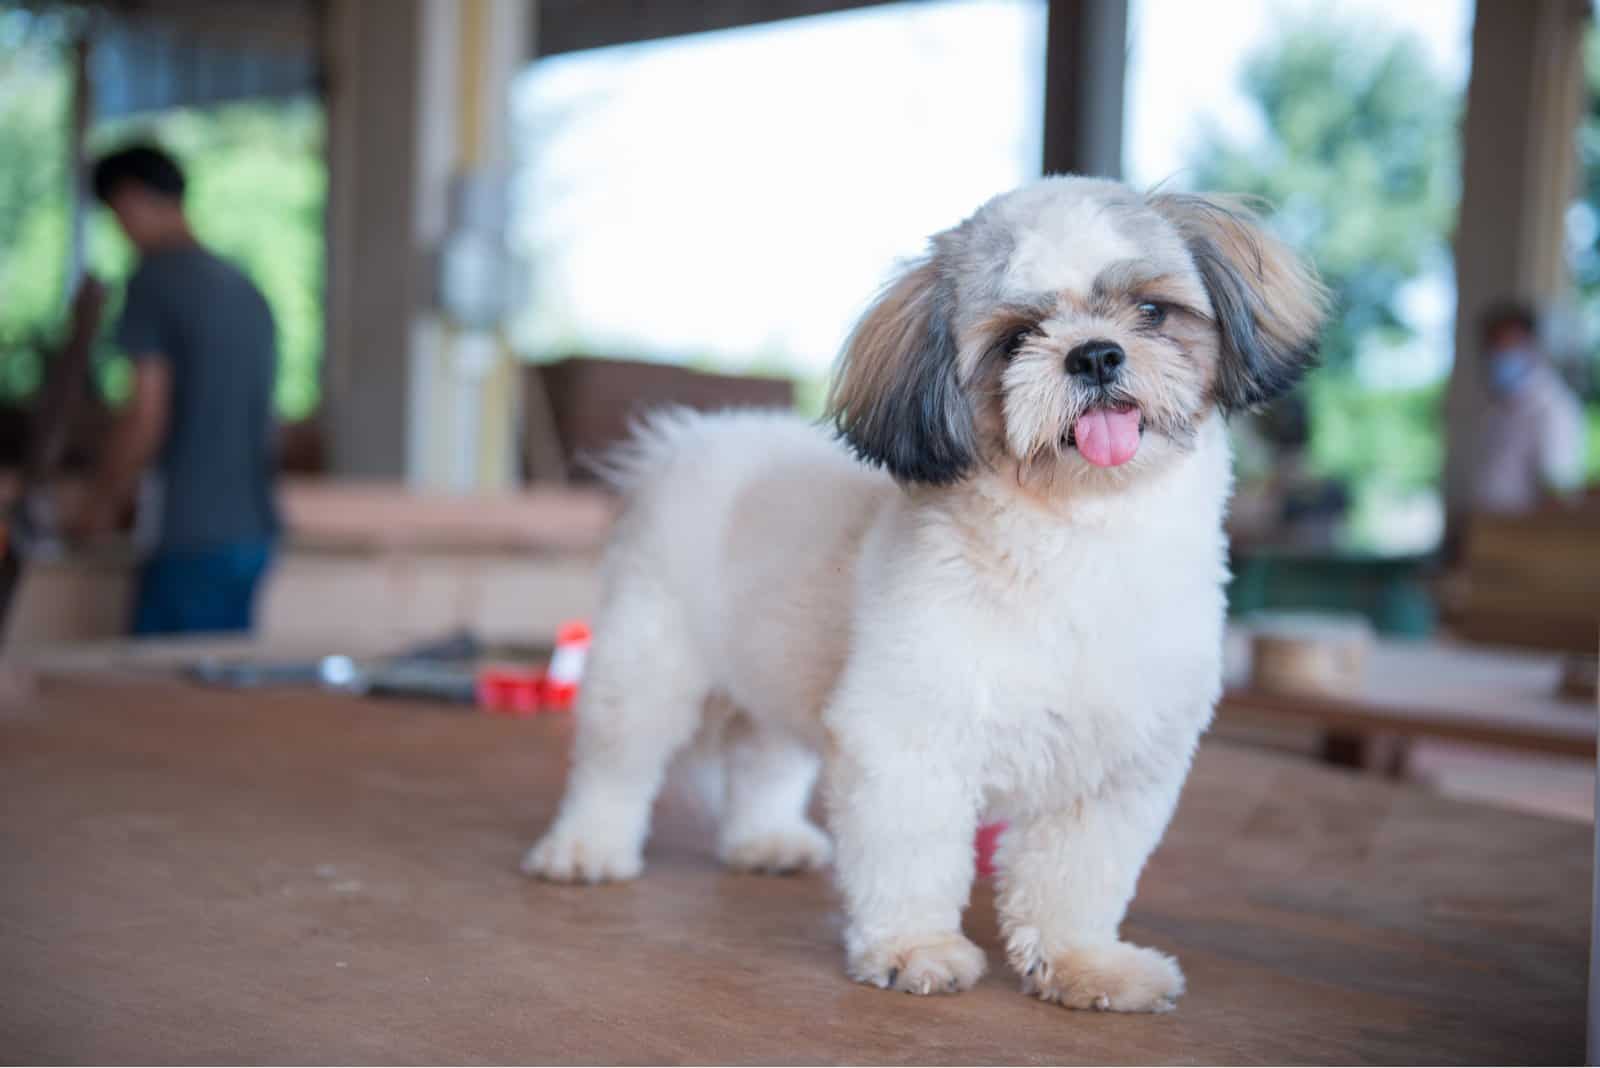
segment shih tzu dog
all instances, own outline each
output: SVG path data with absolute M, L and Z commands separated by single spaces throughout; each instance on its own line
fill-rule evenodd
M 567 790 L 554 824 L 524 860 L 526 872 L 554 880 L 599 882 L 637 877 L 655 798 L 675 754 L 713 758 L 721 767 L 720 857 L 735 869 L 783 872 L 834 863 L 846 910 L 848 974 L 865 983 L 924 995 L 966 989 L 986 970 L 985 954 L 962 934 L 980 820 L 1009 821 L 996 853 L 997 903 L 1009 961 L 1028 993 L 1072 1007 L 1122 1011 L 1170 1010 L 1185 984 L 1173 958 L 1120 940 L 1119 928 L 1145 862 L 1163 834 L 1220 691 L 1225 579 L 1224 510 L 1232 479 L 1225 417 L 1281 395 L 1312 365 L 1326 298 L 1312 272 L 1241 205 L 1205 196 L 1139 193 L 1109 181 L 1053 176 L 997 198 L 947 232 L 888 286 L 848 339 L 829 401 L 837 435 L 783 414 L 671 414 L 649 420 L 615 467 L 629 500 L 611 547 Z M 806 815 L 820 768 L 833 843 Z

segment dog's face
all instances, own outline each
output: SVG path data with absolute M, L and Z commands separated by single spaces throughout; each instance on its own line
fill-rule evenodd
M 1219 199 L 1176 195 L 1144 196 L 1113 182 L 1060 176 L 1043 180 L 987 203 L 970 220 L 933 238 L 929 254 L 893 281 L 851 334 L 829 400 L 836 425 L 862 458 L 884 465 L 901 482 L 946 485 L 984 471 L 1016 476 L 1115 481 L 1156 468 L 1193 447 L 1198 425 L 1212 413 L 1257 407 L 1291 388 L 1312 364 L 1325 306 L 1324 291 L 1306 267 L 1243 208 Z

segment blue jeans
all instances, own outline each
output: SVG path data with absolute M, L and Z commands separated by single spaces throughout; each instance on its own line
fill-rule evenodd
M 238 633 L 252 628 L 256 590 L 271 561 L 273 546 L 269 541 L 253 541 L 200 550 L 160 551 L 143 565 L 138 581 L 133 627 L 135 636 L 194 633 Z

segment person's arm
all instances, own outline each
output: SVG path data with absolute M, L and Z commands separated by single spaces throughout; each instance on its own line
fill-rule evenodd
M 1585 430 L 1583 409 L 1576 396 L 1562 384 L 1557 383 L 1552 389 L 1541 421 L 1539 449 L 1540 476 L 1543 490 L 1558 497 L 1568 496 L 1582 487 L 1585 451 Z
M 72 531 L 81 539 L 103 534 L 113 526 L 122 508 L 132 496 L 142 474 L 155 459 L 166 437 L 171 397 L 171 371 L 169 362 L 157 354 L 145 354 L 134 361 L 132 388 L 129 398 L 119 413 L 106 443 L 99 467 Z

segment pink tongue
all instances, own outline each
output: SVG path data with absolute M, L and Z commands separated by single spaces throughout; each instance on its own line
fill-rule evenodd
M 1134 457 L 1139 445 L 1139 412 L 1135 407 L 1122 411 L 1100 408 L 1090 411 L 1079 417 L 1074 426 L 1074 435 L 1078 452 L 1093 465 L 1104 467 L 1119 466 Z

